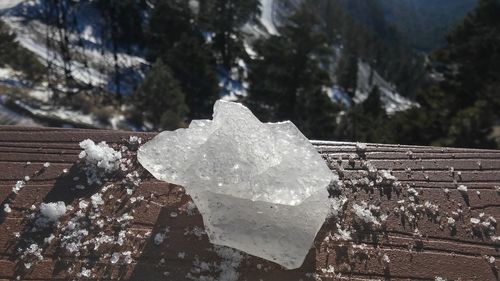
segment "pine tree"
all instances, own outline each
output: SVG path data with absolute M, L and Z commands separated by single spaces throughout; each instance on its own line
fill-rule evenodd
M 154 5 L 150 13 L 149 25 L 147 38 L 148 50 L 148 60 L 153 62 L 160 56 L 172 48 L 181 38 L 185 34 L 191 34 L 196 33 L 194 24 L 193 26 L 194 17 L 189 7 L 188 1 L 172 0 L 156 0 L 152 2 Z
M 315 16 L 303 6 L 293 16 L 289 18 L 286 25 L 280 29 L 281 36 L 274 36 L 256 43 L 255 48 L 258 54 L 258 58 L 250 63 L 250 91 L 247 101 L 249 105 L 258 116 L 265 121 L 292 120 L 306 136 L 317 138 L 331 138 L 334 132 L 336 113 L 338 109 L 330 100 L 323 89 L 330 86 L 331 82 L 325 69 L 327 51 L 325 37 L 319 30 Z
M 475 10 L 468 15 L 464 20 L 447 38 L 448 44 L 443 48 L 434 54 L 434 59 L 447 67 L 444 72 L 445 80 L 439 83 L 438 88 L 445 94 L 445 98 L 435 100 L 435 109 L 445 110 L 448 114 L 443 118 L 439 144 L 466 147 L 491 147 L 495 145 L 490 136 L 493 124 L 500 116 L 500 97 L 493 89 L 500 84 L 500 41 L 500 0 L 480 0 Z M 431 97 L 435 92 L 430 91 L 424 95 Z
M 363 110 L 363 111 L 372 116 L 377 117 L 382 116 L 386 114 L 383 103 L 382 104 L 381 98 L 381 94 L 380 89 L 378 86 L 374 86 L 367 98 L 362 104 Z
M 190 35 L 184 34 L 173 48 L 161 56 L 171 67 L 183 90 L 186 94 L 186 102 L 190 110 L 189 119 L 205 119 L 211 117 L 213 104 L 219 98 L 219 90 L 215 68 L 215 59 L 211 50 L 205 43 L 201 35 Z
M 245 55 L 242 35 L 240 30 L 243 25 L 248 22 L 256 19 L 260 12 L 260 2 L 257 0 L 212 0 L 215 2 L 212 4 L 213 10 L 211 17 L 211 25 L 215 33 L 214 42 L 214 47 L 220 56 L 221 64 L 225 69 L 230 69 L 230 67 L 234 65 L 236 57 Z
M 190 8 L 188 1 L 172 0 L 156 0 L 151 15 L 148 36 L 148 61 L 154 61 L 160 58 L 172 69 L 174 77 L 178 80 L 182 89 L 186 96 L 186 102 L 190 110 L 189 119 L 209 118 L 212 113 L 212 107 L 219 94 L 215 59 L 210 45 L 206 44 L 198 25 L 195 20 L 196 16 Z
M 181 89 L 179 82 L 175 79 L 169 66 L 165 64 L 159 59 L 158 59 L 147 74 L 144 81 L 135 94 L 135 98 L 137 102 L 139 111 L 142 112 L 143 120 L 153 124 L 154 129 L 171 130 L 182 127 L 189 109 L 185 103 L 185 96 Z

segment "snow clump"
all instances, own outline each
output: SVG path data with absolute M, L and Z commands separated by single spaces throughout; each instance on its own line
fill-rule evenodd
M 47 226 L 54 223 L 58 221 L 60 217 L 64 215 L 67 211 L 67 208 L 64 202 L 60 201 L 59 202 L 45 203 L 41 203 L 40 208 L 40 215 L 36 221 L 35 224 L 42 227 Z
M 105 175 L 115 171 L 119 169 L 120 161 L 122 157 L 121 152 L 115 150 L 107 145 L 105 141 L 95 144 L 91 139 L 87 139 L 79 143 L 80 146 L 83 150 L 78 157 L 85 160 L 86 165 L 85 170 L 87 177 L 87 181 L 89 185 L 96 184 L 102 184 L 102 179 Z

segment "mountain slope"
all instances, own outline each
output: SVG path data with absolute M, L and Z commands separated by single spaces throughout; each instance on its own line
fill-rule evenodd
M 475 7 L 477 0 L 378 0 L 383 9 L 387 20 L 395 25 L 414 48 L 424 51 L 428 51 L 440 46 L 445 42 L 445 36 L 453 27 L 459 21 L 469 12 Z
M 359 103 L 364 101 L 375 86 L 379 87 L 381 94 L 382 103 L 388 114 L 394 114 L 395 112 L 407 110 L 416 104 L 398 93 L 396 87 L 385 79 L 376 70 L 373 75 L 376 79 L 369 79 L 372 66 L 364 62 L 360 61 L 358 67 L 358 75 L 356 95 L 354 99 L 354 103 Z M 265 27 L 268 34 L 275 34 L 279 30 L 279 26 L 283 24 L 287 17 L 291 15 L 294 10 L 298 8 L 302 1 L 300 0 L 261 0 L 261 7 L 262 11 L 260 20 L 261 25 Z M 346 10 L 352 13 L 359 14 L 365 14 L 359 19 L 366 21 L 362 24 L 373 25 L 379 33 L 383 32 L 390 36 L 387 25 L 384 21 L 381 8 L 376 11 L 377 4 L 364 5 L 366 0 L 341 0 L 338 2 L 345 5 Z M 349 107 L 349 96 L 340 89 L 336 84 L 328 90 L 328 94 L 333 101 L 342 102 Z M 334 57 L 335 65 L 339 61 L 341 53 L 339 46 L 333 46 L 331 50 L 335 53 Z M 332 71 L 332 76 L 334 76 L 335 71 Z

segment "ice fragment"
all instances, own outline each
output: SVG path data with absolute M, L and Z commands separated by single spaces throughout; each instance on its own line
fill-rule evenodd
M 217 101 L 214 107 L 213 120 L 193 120 L 188 128 L 163 132 L 141 147 L 138 153 L 138 161 L 158 179 L 184 186 L 188 194 L 190 194 L 203 217 L 204 223 L 211 242 L 218 245 L 229 246 L 278 263 L 290 269 L 300 267 L 329 211 L 327 186 L 333 180 L 338 180 L 312 145 L 291 122 L 273 123 L 262 123 L 245 107 L 237 103 Z

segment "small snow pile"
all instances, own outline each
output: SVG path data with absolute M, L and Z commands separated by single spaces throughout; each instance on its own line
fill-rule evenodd
M 192 198 L 202 215 L 210 241 L 217 245 L 232 247 L 275 262 L 289 269 L 300 267 L 313 242 L 316 235 L 329 213 L 327 188 L 332 181 L 338 181 L 338 177 L 330 170 L 321 156 L 306 137 L 291 122 L 273 123 L 261 123 L 249 109 L 238 103 L 217 101 L 214 107 L 213 120 L 193 120 L 188 128 L 162 132 L 150 141 L 138 149 L 138 161 L 158 179 L 184 186 L 187 192 Z M 284 231 L 284 226 L 293 225 L 295 231 Z
M 40 214 L 35 223 L 37 226 L 44 227 L 54 223 L 58 221 L 60 217 L 64 215 L 66 213 L 67 209 L 67 208 L 64 202 L 60 201 L 59 202 L 47 203 L 42 203 L 40 206 Z
M 463 194 L 467 194 L 467 190 L 468 190 L 467 186 L 463 185 L 459 185 L 457 188 L 458 191 Z
M 4 212 L 9 213 L 11 213 L 12 209 L 11 211 L 10 205 L 6 203 L 5 205 L 4 203 Z
M 12 189 L 12 193 L 13 192 L 16 194 L 18 194 L 21 189 L 25 186 L 25 181 L 20 180 L 18 181 L 17 181 L 15 185 Z
M 22 251 L 20 258 L 23 261 L 25 261 L 24 265 L 26 269 L 30 269 L 34 262 L 41 261 L 43 260 L 42 250 L 44 250 L 35 243 L 31 243 L 24 251 Z
M 359 205 L 354 203 L 352 207 L 357 220 L 361 225 L 365 225 L 369 228 L 376 228 L 380 227 L 382 222 L 386 221 L 386 215 L 380 215 L 380 207 L 370 204 L 369 206 L 366 202 L 362 201 Z
M 484 213 L 480 213 L 477 218 L 470 218 L 470 222 L 472 227 L 472 231 L 474 235 L 481 237 L 485 236 L 490 238 L 490 239 L 494 241 L 495 240 L 494 238 L 496 234 L 497 223 L 496 219 L 492 216 L 489 216 Z
M 102 184 L 102 178 L 106 175 L 119 169 L 120 165 L 120 161 L 122 157 L 121 152 L 115 150 L 107 145 L 105 141 L 95 144 L 91 139 L 86 139 L 79 144 L 82 149 L 85 149 L 80 153 L 79 158 L 84 159 L 86 164 L 85 170 L 87 177 L 87 181 L 89 185 L 98 184 Z

